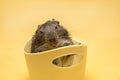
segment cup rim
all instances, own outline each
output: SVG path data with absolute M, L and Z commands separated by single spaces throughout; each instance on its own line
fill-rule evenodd
M 78 40 L 74 39 L 72 40 L 75 42 L 79 44 L 77 44 L 71 45 L 60 47 L 54 49 L 48 50 L 41 52 L 34 53 L 28 52 L 25 50 L 26 45 L 31 41 L 31 37 L 30 39 L 26 41 L 23 47 L 23 50 L 24 54 L 31 55 L 35 55 L 42 54 L 54 51 L 59 50 L 66 48 L 74 47 L 85 46 L 87 45 L 82 42 Z M 79 45 L 80 42 L 82 44 Z

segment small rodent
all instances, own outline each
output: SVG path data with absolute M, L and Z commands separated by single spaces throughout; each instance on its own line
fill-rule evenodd
M 68 32 L 63 26 L 59 24 L 59 21 L 57 21 L 55 19 L 49 20 L 43 24 L 42 25 L 38 25 L 38 29 L 36 31 L 34 36 L 33 34 L 31 48 L 31 53 L 35 53 L 44 51 L 60 47 L 64 46 L 73 45 L 73 43 L 71 37 L 70 37 Z M 64 59 L 68 60 L 67 57 L 69 58 L 70 57 L 69 55 L 67 56 L 61 57 L 60 59 L 56 59 L 53 63 L 57 65 L 61 63 L 60 62 L 64 63 L 63 62 L 62 60 Z M 63 64 L 60 66 L 64 66 Z M 65 64 L 65 61 L 64 62 Z
M 67 30 L 62 26 L 59 24 L 59 22 L 54 19 L 53 19 L 51 20 L 50 20 L 41 25 L 39 25 L 37 30 L 36 31 L 35 35 L 32 37 L 32 41 L 31 52 L 34 53 L 48 50 L 53 49 L 59 47 L 70 45 L 74 44 L 73 43 L 72 40 L 69 36 L 69 34 Z

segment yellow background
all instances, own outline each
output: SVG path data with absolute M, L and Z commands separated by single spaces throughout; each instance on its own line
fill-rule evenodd
M 38 24 L 42 24 L 43 23 L 47 20 L 54 18 L 60 21 L 62 25 L 66 27 L 70 32 L 72 37 L 76 39 L 80 40 L 88 44 L 87 64 L 86 71 L 85 80 L 120 80 L 120 1 L 118 0 L 96 0 L 98 1 L 90 0 L 38 0 L 0 0 L 0 80 L 27 80 L 29 79 L 26 65 L 23 50 L 23 45 L 34 33 L 36 29 Z

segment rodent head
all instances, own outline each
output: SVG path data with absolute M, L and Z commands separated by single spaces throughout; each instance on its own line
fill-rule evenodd
M 64 38 L 69 36 L 68 31 L 59 24 L 59 22 L 53 19 L 51 20 L 50 20 L 45 23 L 41 25 L 40 26 L 38 31 L 37 32 L 41 34 L 42 35 L 44 35 L 42 37 L 46 40 L 44 41 L 51 42 L 55 42 L 60 38 Z
M 72 43 L 71 38 L 69 36 L 68 32 L 64 27 L 59 24 L 59 21 L 56 21 L 55 19 L 51 19 L 53 20 L 50 20 L 43 24 L 38 26 L 38 28 L 36 32 L 36 35 L 39 35 L 35 37 L 37 37 L 37 41 L 35 42 L 39 42 L 39 45 L 41 42 L 41 44 L 44 43 L 48 43 L 52 46 L 54 46 L 58 47 L 55 45 L 62 46 L 63 43 L 64 45 L 64 43 L 68 45 Z M 38 43 L 35 43 L 37 44 L 38 44 Z

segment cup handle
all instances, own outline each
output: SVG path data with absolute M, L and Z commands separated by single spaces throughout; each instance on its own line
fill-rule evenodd
M 86 59 L 86 48 L 88 48 L 84 45 L 72 45 L 74 46 L 70 46 L 57 49 L 52 52 L 54 54 L 50 54 L 52 55 L 48 58 L 52 58 L 51 59 L 49 63 L 51 63 L 53 66 L 53 60 L 55 60 L 55 59 L 63 56 L 75 54 L 75 55 L 82 56 L 82 59 Z M 55 51 L 55 52 L 54 53 L 54 51 Z

